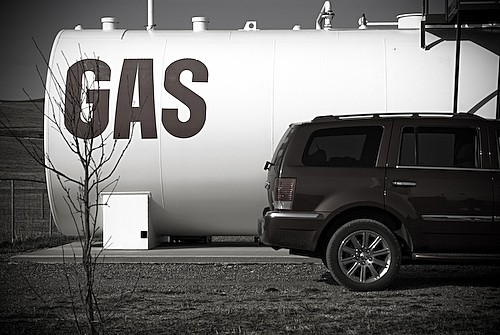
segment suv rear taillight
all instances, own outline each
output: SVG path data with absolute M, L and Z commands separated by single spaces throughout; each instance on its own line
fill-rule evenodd
M 275 188 L 273 192 L 273 201 L 274 209 L 283 210 L 288 210 L 292 209 L 293 200 L 295 191 L 296 179 L 294 178 L 276 178 L 275 183 Z

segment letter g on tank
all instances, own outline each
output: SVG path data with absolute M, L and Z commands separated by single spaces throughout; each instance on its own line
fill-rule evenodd
M 110 81 L 111 68 L 104 62 L 97 59 L 85 59 L 75 63 L 68 69 L 66 79 L 66 88 L 65 101 L 64 120 L 65 126 L 72 135 L 84 139 L 89 139 L 94 138 L 102 134 L 108 125 L 109 119 L 109 89 L 91 89 L 88 87 L 97 86 L 99 81 Z M 90 107 L 90 115 L 83 117 L 82 112 L 82 102 Z M 87 82 L 85 73 L 89 71 L 94 74 L 94 80 L 91 82 Z

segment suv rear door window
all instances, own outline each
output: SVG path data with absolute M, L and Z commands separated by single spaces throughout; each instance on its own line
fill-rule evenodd
M 400 149 L 399 166 L 416 166 L 439 167 L 462 168 L 478 168 L 478 134 L 477 129 L 471 128 L 455 128 L 433 127 L 405 127 L 403 130 Z
M 332 128 L 319 130 L 313 133 L 306 146 L 303 156 L 303 164 L 307 166 L 351 167 L 374 167 L 378 156 L 381 137 L 383 130 L 383 126 L 370 126 L 368 127 L 356 127 Z

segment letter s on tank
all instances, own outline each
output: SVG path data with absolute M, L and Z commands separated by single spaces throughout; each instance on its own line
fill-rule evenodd
M 109 115 L 109 89 L 88 89 L 81 84 L 85 72 L 90 71 L 94 73 L 96 84 L 100 81 L 109 81 L 111 76 L 111 69 L 104 61 L 95 59 L 77 61 L 67 70 L 65 111 L 64 115 L 66 127 L 71 134 L 80 138 L 87 139 L 94 138 L 100 135 L 108 125 Z M 124 59 L 121 75 L 128 78 L 120 78 L 118 91 L 125 90 L 127 94 L 118 95 L 115 117 L 115 133 L 117 129 L 122 129 L 114 134 L 114 138 L 125 139 L 129 138 L 130 132 L 126 131 L 130 122 L 141 122 L 142 138 L 157 138 L 155 127 L 154 98 L 152 94 L 154 85 L 152 76 L 153 68 L 152 59 Z M 178 117 L 178 109 L 162 108 L 162 123 L 164 127 L 171 135 L 181 138 L 188 138 L 194 136 L 200 132 L 206 122 L 206 104 L 204 99 L 185 86 L 180 81 L 180 76 L 183 71 L 192 71 L 193 82 L 208 82 L 208 70 L 204 63 L 198 60 L 185 58 L 173 62 L 165 69 L 164 89 L 190 109 L 190 118 L 185 122 L 180 121 Z M 95 104 L 92 120 L 88 124 L 81 119 L 81 99 L 73 97 L 80 97 L 82 93 L 86 94 L 87 102 Z M 132 106 L 132 98 L 126 98 L 133 94 L 133 88 L 124 84 L 131 80 L 135 81 L 135 68 L 138 68 L 139 77 L 138 84 L 139 95 L 146 95 L 146 97 L 140 97 L 140 107 Z M 132 114 L 127 116 L 123 114 L 125 110 Z
M 178 117 L 178 109 L 162 109 L 162 122 L 165 129 L 174 136 L 181 138 L 188 138 L 193 136 L 200 132 L 204 125 L 206 120 L 206 104 L 203 99 L 180 82 L 180 76 L 183 71 L 188 70 L 192 72 L 192 78 L 193 82 L 208 82 L 208 71 L 205 65 L 200 61 L 193 59 L 182 59 L 176 61 L 169 65 L 165 72 L 165 77 L 164 86 L 167 91 L 190 109 L 190 117 L 188 121 L 184 122 L 180 121 Z

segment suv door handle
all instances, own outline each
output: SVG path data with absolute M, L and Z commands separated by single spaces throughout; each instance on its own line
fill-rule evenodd
M 393 181 L 392 184 L 395 187 L 416 187 L 417 183 L 413 181 Z

